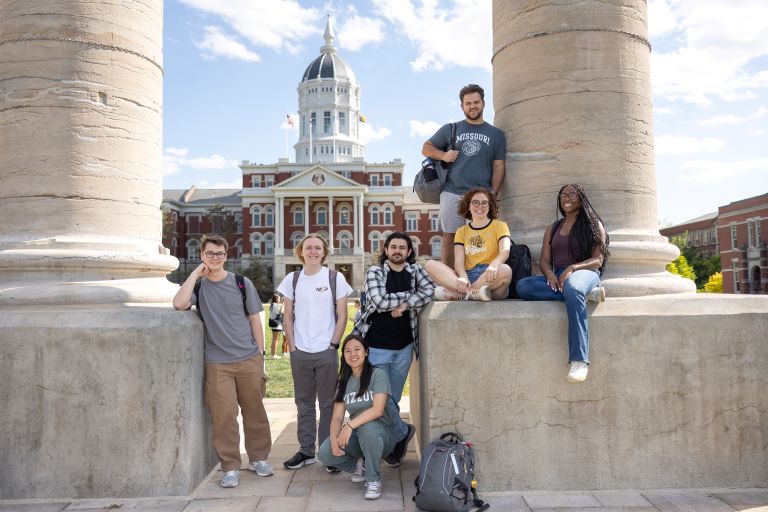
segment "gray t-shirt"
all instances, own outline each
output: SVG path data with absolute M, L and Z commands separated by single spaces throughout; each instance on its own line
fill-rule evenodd
M 200 288 L 200 304 L 198 309 L 201 313 L 205 328 L 205 347 L 204 358 L 205 362 L 220 363 L 228 363 L 241 361 L 251 358 L 260 352 L 253 335 L 249 318 L 245 316 L 242 300 L 242 296 L 233 273 L 227 271 L 227 276 L 222 281 L 214 282 L 203 277 Z M 250 315 L 257 315 L 264 310 L 255 288 L 249 279 L 245 277 L 246 303 Z M 197 301 L 193 293 L 191 300 L 194 306 Z
M 391 394 L 390 384 L 387 376 L 385 372 L 379 368 L 374 367 L 370 382 L 367 391 L 360 397 L 355 397 L 360 387 L 360 382 L 359 378 L 352 376 L 348 380 L 344 396 L 344 401 L 351 420 L 354 420 L 359 414 L 373 406 L 373 395 L 379 393 Z M 393 423 L 393 419 L 389 416 L 387 408 L 385 407 L 384 413 L 378 420 L 390 427 Z
M 461 195 L 476 187 L 491 188 L 492 164 L 494 160 L 505 160 L 506 144 L 504 133 L 497 128 L 486 122 L 476 125 L 462 121 L 457 124 L 455 149 L 459 151 L 459 156 L 450 168 L 445 189 L 449 192 Z M 441 127 L 429 140 L 432 145 L 441 150 L 446 151 L 451 141 L 451 123 Z

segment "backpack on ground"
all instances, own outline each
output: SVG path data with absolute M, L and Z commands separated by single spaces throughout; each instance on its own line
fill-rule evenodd
M 530 251 L 528 246 L 512 242 L 510 248 L 510 252 L 506 263 L 513 271 L 512 279 L 509 286 L 508 299 L 515 299 L 519 298 L 516 291 L 517 282 L 523 278 L 528 277 L 532 275 L 532 261 Z
M 473 507 L 479 507 L 477 512 L 485 510 L 490 506 L 478 497 L 476 490 L 477 483 L 474 476 L 474 454 L 470 443 L 465 443 L 458 433 L 444 433 L 437 439 L 431 442 L 423 452 L 418 476 L 414 482 L 417 490 L 413 499 L 418 509 L 429 512 L 467 512 Z

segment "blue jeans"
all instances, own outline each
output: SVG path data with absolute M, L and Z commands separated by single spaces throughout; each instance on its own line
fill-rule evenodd
M 479 264 L 474 267 L 470 269 L 466 269 L 466 271 L 470 284 L 474 283 L 487 269 L 489 265 L 487 264 Z
M 563 292 L 553 291 L 549 286 L 545 276 L 532 276 L 521 279 L 517 284 L 516 288 L 518 296 L 525 300 L 556 300 L 565 302 L 568 319 L 568 332 L 569 362 L 579 361 L 588 362 L 589 345 L 587 312 L 585 295 L 600 284 L 600 273 L 592 270 L 577 270 L 568 277 L 563 287 Z M 554 273 L 559 277 L 565 269 L 560 269 Z
M 397 350 L 370 348 L 368 356 L 369 362 L 385 371 L 390 381 L 391 393 L 386 406 L 389 414 L 393 421 L 391 429 L 393 438 L 396 442 L 405 438 L 408 433 L 408 428 L 406 424 L 400 417 L 398 404 L 401 398 L 404 385 L 408 375 L 412 359 L 413 349 L 413 342 L 404 348 Z

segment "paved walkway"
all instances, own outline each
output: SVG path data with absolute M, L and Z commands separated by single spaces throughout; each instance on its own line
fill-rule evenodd
M 411 499 L 414 489 L 413 482 L 418 471 L 418 461 L 412 446 L 400 469 L 382 468 L 384 491 L 380 500 L 370 501 L 363 499 L 363 484 L 353 484 L 346 473 L 327 474 L 319 463 L 293 471 L 282 469 L 282 462 L 296 452 L 295 408 L 292 399 L 269 399 L 267 407 L 272 426 L 273 448 L 270 458 L 275 467 L 275 476 L 261 478 L 246 470 L 241 472 L 240 486 L 232 489 L 222 489 L 218 483 L 222 475 L 220 471 L 214 471 L 195 491 L 191 497 L 82 500 L 0 501 L 0 512 L 123 511 L 152 512 L 417 512 Z M 559 511 L 582 512 L 726 512 L 738 511 L 768 512 L 768 489 L 742 490 L 628 491 L 594 492 L 542 492 L 480 493 L 492 505 L 488 512 L 552 512 Z M 407 396 L 402 404 L 404 416 L 408 414 Z

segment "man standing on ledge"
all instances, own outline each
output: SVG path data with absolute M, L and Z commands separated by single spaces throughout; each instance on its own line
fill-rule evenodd
M 205 235 L 201 242 L 201 263 L 180 287 L 173 300 L 174 309 L 185 310 L 196 304 L 204 324 L 205 402 L 211 415 L 213 447 L 220 461 L 224 475 L 220 483 L 222 487 L 238 486 L 241 463 L 238 417 L 238 403 L 242 412 L 246 451 L 249 458 L 248 469 L 263 477 L 273 475 L 273 468 L 267 460 L 272 445 L 270 427 L 262 397 L 265 390 L 264 360 L 265 348 L 264 332 L 260 316 L 263 306 L 254 286 L 248 278 L 230 273 L 224 269 L 228 247 L 227 241 L 220 235 Z
M 483 120 L 484 100 L 484 89 L 478 85 L 470 84 L 461 89 L 459 96 L 465 120 L 456 123 L 455 144 L 451 147 L 452 122 L 442 126 L 423 146 L 422 155 L 443 162 L 443 166 L 449 169 L 446 185 L 440 197 L 440 221 L 443 234 L 442 239 L 441 261 L 453 269 L 453 249 L 455 232 L 467 221 L 457 212 L 459 202 L 463 194 L 476 187 L 482 187 L 491 190 L 498 200 L 505 174 L 505 164 L 506 142 L 502 131 Z

